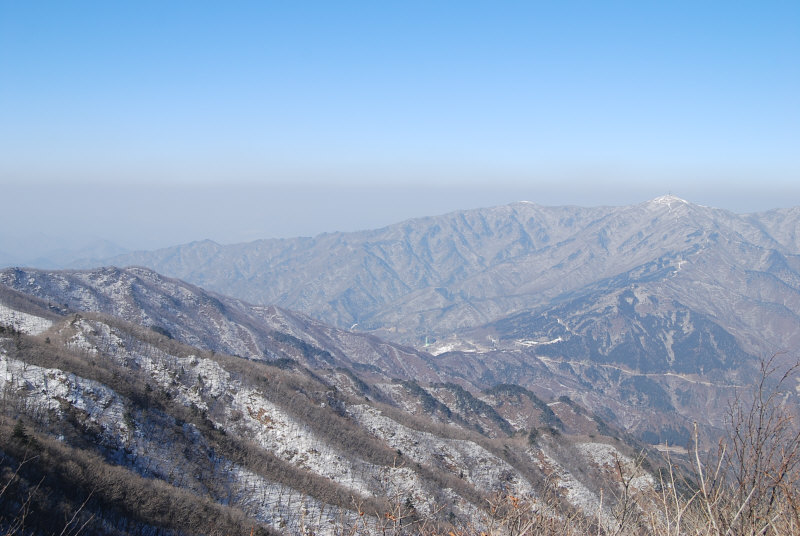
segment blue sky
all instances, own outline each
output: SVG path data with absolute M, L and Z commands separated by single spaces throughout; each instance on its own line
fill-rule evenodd
M 111 239 L 133 248 L 206 238 L 226 242 L 379 226 L 413 216 L 525 199 L 546 204 L 628 204 L 671 192 L 693 201 L 742 212 L 800 203 L 800 2 L 251 2 L 49 2 L 0 0 L 0 183 L 20 201 L 0 215 L 2 227 L 38 207 L 70 205 L 59 223 L 43 214 L 30 230 L 52 235 L 67 222 L 89 235 Z M 163 232 L 148 239 L 143 217 Z

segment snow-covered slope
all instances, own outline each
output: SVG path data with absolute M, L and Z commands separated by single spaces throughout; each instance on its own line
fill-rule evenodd
M 304 364 L 284 357 L 249 359 L 180 343 L 163 332 L 189 329 L 177 322 L 153 331 L 151 309 L 136 309 L 135 293 L 105 278 L 101 286 L 109 294 L 71 290 L 63 302 L 117 312 L 146 325 L 139 325 L 106 313 L 84 311 L 46 320 L 46 337 L 14 328 L 0 338 L 0 397 L 3 401 L 0 446 L 9 468 L 25 459 L 26 446 L 35 441 L 41 456 L 22 465 L 59 477 L 47 484 L 51 495 L 71 486 L 77 491 L 61 500 L 77 509 L 89 497 L 78 518 L 88 520 L 89 534 L 136 522 L 143 531 L 183 531 L 181 501 L 193 497 L 206 507 L 203 527 L 188 531 L 197 533 L 222 532 L 226 522 L 284 533 L 342 534 L 348 531 L 400 534 L 401 525 L 481 528 L 493 524 L 491 502 L 510 497 L 546 507 L 576 508 L 589 518 L 597 514 L 601 491 L 614 492 L 619 484 L 609 474 L 606 457 L 631 458 L 633 452 L 615 440 L 555 433 L 542 424 L 542 433 L 533 434 L 536 418 L 514 428 L 482 399 L 507 408 L 515 401 L 498 391 L 488 397 L 451 384 L 391 380 L 363 365 L 362 370 L 344 368 L 345 359 L 318 367 L 310 357 Z M 315 353 L 292 338 L 292 316 L 281 316 L 271 326 L 288 330 L 272 335 L 275 345 Z M 151 498 L 174 497 L 151 509 L 129 500 L 159 482 Z M 76 279 L 49 279 L 47 285 L 69 289 Z M 43 296 L 42 278 L 24 279 Z M 100 479 L 116 473 L 115 487 Z M 397 358 L 408 350 L 387 346 Z M 653 490 L 643 476 L 642 495 Z M 604 523 L 614 515 L 610 507 L 603 515 Z
M 24 333 L 38 335 L 50 328 L 53 322 L 49 319 L 13 309 L 4 305 L 0 304 L 0 325 L 6 326 Z

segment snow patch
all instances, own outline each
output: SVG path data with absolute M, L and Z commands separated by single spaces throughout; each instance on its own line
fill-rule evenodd
M 563 341 L 563 338 L 560 336 L 554 339 L 546 341 L 522 340 L 517 340 L 516 343 L 522 346 L 531 347 L 533 346 L 554 344 Z
M 99 424 L 110 436 L 117 436 L 127 432 L 128 428 L 124 421 L 124 404 L 121 398 L 111 389 L 97 382 L 64 372 L 58 369 L 44 368 L 11 358 L 4 354 L 0 356 L 0 389 L 4 396 L 17 396 L 30 411 L 62 413 L 62 403 L 67 403 L 73 407 L 86 413 L 89 421 Z
M 650 201 L 650 204 L 659 205 L 666 205 L 671 208 L 671 204 L 688 204 L 688 201 L 685 200 L 670 194 L 666 195 L 657 197 Z
M 603 511 L 601 503 L 598 496 L 579 481 L 554 458 L 543 449 L 541 450 L 540 467 L 545 470 L 550 470 L 555 479 L 556 485 L 565 491 L 568 502 L 581 510 L 588 516 L 598 515 L 602 523 L 608 527 L 613 520 L 609 514 Z
M 12 309 L 4 305 L 0 304 L 0 325 L 11 327 L 20 332 L 32 335 L 37 335 L 42 333 L 48 329 L 53 325 L 52 321 L 45 318 Z
M 403 457 L 417 463 L 438 467 L 462 478 L 478 489 L 488 491 L 501 487 L 518 496 L 534 496 L 535 492 L 531 484 L 526 480 L 510 465 L 482 447 L 470 441 L 444 438 L 407 427 L 385 416 L 377 409 L 367 405 L 359 405 L 348 408 L 351 416 L 374 435 L 402 453 Z
M 635 460 L 623 454 L 613 446 L 605 443 L 580 443 L 576 444 L 576 448 L 585 456 L 601 467 L 614 471 L 618 471 L 617 464 L 622 468 L 623 475 L 627 478 L 631 478 L 631 487 L 638 490 L 646 489 L 654 485 L 654 478 L 640 467 Z

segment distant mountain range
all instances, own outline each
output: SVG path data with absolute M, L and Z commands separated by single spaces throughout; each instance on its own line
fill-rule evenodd
M 800 271 L 800 208 L 778 209 L 764 213 L 740 215 L 667 196 L 636 205 L 620 207 L 545 207 L 526 202 L 412 220 L 371 231 L 325 234 L 312 238 L 266 240 L 225 246 L 207 241 L 107 258 L 101 263 L 119 266 L 142 266 L 251 303 L 278 306 L 302 312 L 331 325 L 358 330 L 419 347 L 510 316 L 585 301 L 587 297 L 637 288 L 637 293 L 661 302 L 674 302 L 731 332 L 748 352 L 761 354 L 800 346 Z
M 632 382 L 647 386 L 652 395 L 639 402 L 683 415 L 686 420 L 666 427 L 685 430 L 693 420 L 720 424 L 723 409 L 716 406 L 735 386 L 745 384 L 758 359 L 780 352 L 786 363 L 797 358 L 800 331 L 800 207 L 741 215 L 666 196 L 635 205 L 619 207 L 545 207 L 526 202 L 411 220 L 372 231 L 324 234 L 313 238 L 268 240 L 225 246 L 208 241 L 109 258 L 105 264 L 142 266 L 251 303 L 275 305 L 300 312 L 340 329 L 371 334 L 437 355 L 437 368 L 484 387 L 505 381 L 543 390 L 559 384 L 552 375 L 570 377 L 550 392 L 581 397 L 584 403 L 611 408 L 619 423 L 638 429 L 640 434 L 660 434 L 650 419 L 641 420 L 624 395 Z M 549 380 L 536 371 L 547 367 Z

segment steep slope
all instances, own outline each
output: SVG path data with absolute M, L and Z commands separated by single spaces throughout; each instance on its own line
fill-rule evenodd
M 62 310 L 106 313 L 149 328 L 187 344 L 210 350 L 256 359 L 294 359 L 306 365 L 317 366 L 321 363 L 332 366 L 371 368 L 374 372 L 391 371 L 392 377 L 413 378 L 423 381 L 437 381 L 442 380 L 425 360 L 425 355 L 411 348 L 385 342 L 369 335 L 332 328 L 305 316 L 275 307 L 256 306 L 208 292 L 193 285 L 165 277 L 145 268 L 105 268 L 83 271 L 49 271 L 17 268 L 0 271 L 0 284 L 54 307 L 56 303 Z
M 493 522 L 492 501 L 511 496 L 595 519 L 599 511 L 601 525 L 614 526 L 614 503 L 608 499 L 622 490 L 614 460 L 637 478 L 644 501 L 654 479 L 636 465 L 630 448 L 607 436 L 567 435 L 556 411 L 528 391 L 507 386 L 484 394 L 470 392 L 455 384 L 391 380 L 340 367 L 342 362 L 308 359 L 305 366 L 290 358 L 248 359 L 183 344 L 159 330 L 88 309 L 91 302 L 151 322 L 158 307 L 130 301 L 141 271 L 27 275 L 31 289 L 60 288 L 85 309 L 80 314 L 7 289 L 0 296 L 11 322 L 0 325 L 0 451 L 4 468 L 0 527 L 22 520 L 31 529 L 58 531 L 60 519 L 71 532 L 82 526 L 82 533 L 225 534 L 255 532 L 338 534 L 356 530 L 392 534 L 423 527 L 479 529 Z M 274 347 L 305 348 L 296 340 L 274 335 Z M 168 325 L 176 333 L 193 333 L 193 319 Z M 157 280 L 173 291 L 192 289 L 172 280 Z M 145 302 L 164 300 L 150 288 Z M 77 283 L 94 280 L 93 294 Z M 533 404 L 537 410 L 526 419 L 519 419 Z M 589 431 L 591 418 L 579 425 L 571 426 Z

